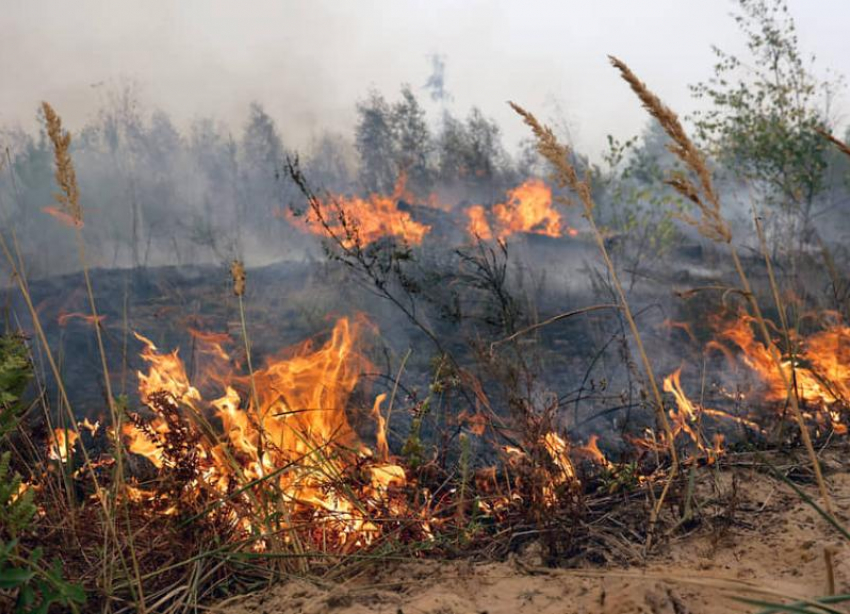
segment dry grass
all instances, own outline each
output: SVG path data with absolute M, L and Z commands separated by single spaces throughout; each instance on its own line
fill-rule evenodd
M 70 154 L 71 135 L 63 130 L 61 119 L 49 103 L 43 101 L 42 108 L 46 123 L 48 136 L 52 143 L 54 151 L 55 175 L 56 181 L 62 192 L 55 194 L 55 198 L 64 213 L 77 225 L 81 225 L 83 221 L 83 212 L 79 200 L 79 193 L 74 166 Z
M 48 102 L 43 102 L 42 107 L 47 125 L 48 135 L 54 148 L 55 178 L 61 190 L 54 197 L 62 213 L 72 220 L 77 242 L 79 259 L 84 279 L 101 362 L 104 386 L 112 424 L 115 433 L 122 433 L 123 413 L 117 409 L 103 338 L 101 320 L 98 313 L 87 261 L 85 240 L 82 234 L 83 216 L 74 166 L 70 155 L 71 135 L 63 129 L 61 119 Z M 109 500 L 103 497 L 102 506 L 115 543 L 119 544 L 118 515 L 125 524 L 129 543 L 129 553 L 136 585 L 131 587 L 140 612 L 146 612 L 143 585 L 127 508 L 123 503 L 124 461 L 124 451 L 119 439 L 114 438 L 113 453 L 116 462 L 113 477 L 114 489 Z M 112 579 L 108 578 L 106 583 L 111 584 Z
M 604 237 L 595 223 L 594 214 L 595 204 L 593 200 L 590 180 L 589 176 L 581 179 L 570 160 L 572 155 L 567 147 L 559 143 L 552 130 L 542 124 L 529 112 L 514 103 L 510 103 L 512 107 L 524 120 L 531 129 L 537 141 L 537 150 L 556 170 L 554 178 L 562 188 L 569 188 L 579 196 L 584 209 L 584 216 L 587 220 L 610 275 L 620 303 L 620 307 L 626 319 L 639 353 L 650 388 L 658 422 L 665 434 L 666 442 L 671 458 L 671 469 L 664 488 L 655 505 L 650 520 L 650 530 L 648 534 L 647 548 L 651 547 L 655 525 L 670 487 L 677 475 L 679 464 L 674 435 L 669 422 L 653 367 L 645 349 L 643 341 L 615 267 L 606 247 Z
M 611 56 L 610 61 L 642 102 L 646 110 L 656 119 L 672 141 L 669 148 L 697 178 L 696 183 L 686 176 L 679 174 L 669 179 L 669 184 L 696 205 L 701 215 L 699 219 L 684 215 L 684 220 L 695 226 L 703 236 L 713 241 L 727 244 L 744 293 L 748 300 L 765 345 L 768 349 L 786 389 L 792 412 L 799 426 L 802 439 L 810 459 L 824 504 L 829 513 L 833 514 L 833 505 L 805 419 L 800 409 L 796 391 L 793 385 L 793 365 L 790 379 L 784 368 L 781 353 L 773 341 L 766 322 L 732 240 L 732 234 L 729 224 L 722 215 L 720 202 L 713 184 L 710 172 L 702 155 L 687 135 L 677 117 L 621 60 Z M 774 293 L 778 296 L 774 285 Z
M 198 585 L 206 585 L 218 572 L 240 556 L 256 569 L 270 560 L 268 580 L 290 574 L 310 574 L 316 561 L 328 560 L 329 576 L 348 566 L 363 569 L 399 554 L 416 554 L 417 544 L 407 550 L 394 541 L 397 536 L 390 534 L 371 552 L 347 557 L 328 551 L 315 551 L 300 543 L 297 530 L 287 534 L 280 527 L 297 525 L 271 474 L 253 482 L 246 479 L 239 463 L 224 446 L 223 452 L 241 482 L 233 498 L 244 492 L 252 501 L 256 527 L 263 526 L 267 533 L 252 536 L 251 541 L 270 543 L 270 550 L 261 555 L 247 552 L 252 543 L 240 543 L 206 549 L 201 539 L 191 544 L 201 549 L 180 561 L 182 554 L 172 552 L 164 569 L 149 570 L 134 544 L 140 535 L 150 536 L 152 522 L 137 508 L 130 509 L 121 497 L 125 472 L 123 448 L 119 436 L 111 438 L 116 464 L 109 487 L 102 487 L 86 448 L 81 445 L 85 469 L 90 473 L 99 503 L 103 545 L 97 560 L 103 567 L 98 583 L 107 601 L 130 592 L 133 611 L 187 610 L 197 606 Z M 736 250 L 731 227 L 722 214 L 721 203 L 704 156 L 687 135 L 677 116 L 656 97 L 623 62 L 611 57 L 611 62 L 671 139 L 670 149 L 689 171 L 671 176 L 668 184 L 697 207 L 699 217 L 684 214 L 680 217 L 709 239 L 728 246 L 743 290 L 766 344 L 786 384 L 789 402 L 796 418 L 828 513 L 832 515 L 832 504 L 792 383 L 782 366 L 782 355 L 774 344 Z M 669 450 L 671 468 L 650 515 L 646 547 L 652 546 L 660 513 L 680 467 L 675 439 L 656 377 L 628 300 L 594 217 L 596 209 L 589 176 L 581 177 L 572 161 L 572 152 L 558 141 L 551 129 L 541 124 L 532 113 L 510 103 L 536 136 L 538 152 L 552 164 L 558 185 L 577 194 L 618 296 L 619 305 L 598 305 L 562 314 L 521 330 L 491 345 L 491 353 L 496 346 L 575 314 L 603 308 L 617 308 L 623 313 L 638 351 L 649 387 L 655 416 Z M 71 136 L 63 129 L 60 117 L 47 102 L 42 107 L 54 153 L 58 209 L 74 228 L 102 365 L 104 384 L 115 434 L 121 432 L 123 414 L 116 405 L 85 250 L 82 209 L 75 171 L 70 153 Z M 28 288 L 20 251 L 0 234 L 0 244 L 26 302 L 40 342 L 55 377 L 72 430 L 80 434 L 56 361 L 53 357 Z M 466 539 L 468 509 L 475 496 L 469 439 L 460 434 L 461 448 L 459 494 L 455 502 L 445 512 L 457 520 L 449 529 Z M 254 407 L 261 412 L 256 386 L 244 303 L 247 286 L 245 266 L 237 259 L 231 264 L 232 290 L 238 300 L 241 328 Z M 179 569 L 188 568 L 171 587 L 146 594 L 146 583 Z M 189 414 L 201 433 L 213 444 L 220 436 L 204 416 Z M 762 234 L 758 232 L 768 267 L 773 294 L 781 314 L 782 306 Z M 328 465 L 325 448 L 305 440 L 310 454 L 322 458 L 320 465 Z M 401 365 L 385 421 L 378 413 L 379 423 L 388 422 L 408 353 Z M 327 482 L 345 485 L 344 478 L 328 469 Z M 258 446 L 263 447 L 263 415 L 254 417 L 260 434 Z M 202 517 L 225 500 L 217 500 L 196 515 Z M 567 523 L 553 523 L 547 527 L 567 532 Z M 850 148 L 826 134 L 847 156 Z M 428 545 L 436 550 L 442 545 L 438 536 Z M 404 519 L 395 518 L 400 527 L 395 533 L 403 532 Z M 201 561 L 216 561 L 199 571 Z M 508 533 L 516 527 L 506 526 L 499 531 Z M 164 541 L 169 548 L 180 546 L 175 542 Z M 142 542 L 143 553 L 154 549 Z M 655 497 L 652 484 L 645 491 Z M 389 451 L 380 450 L 384 462 Z M 346 491 L 346 495 L 356 498 L 354 491 Z

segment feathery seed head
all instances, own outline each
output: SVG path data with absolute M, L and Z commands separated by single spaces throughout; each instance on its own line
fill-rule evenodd
M 79 200 L 79 193 L 74 166 L 70 154 L 71 135 L 63 129 L 61 119 L 49 103 L 42 101 L 42 109 L 45 118 L 48 136 L 53 146 L 55 167 L 55 179 L 62 192 L 53 194 L 55 199 L 59 206 L 59 213 L 77 226 L 82 226 L 83 221 L 82 210 Z
M 243 296 L 246 288 L 246 274 L 243 263 L 237 259 L 232 262 L 230 270 L 233 282 L 233 290 L 235 296 L 239 297 Z
M 569 148 L 559 143 L 551 128 L 540 123 L 534 115 L 515 103 L 509 102 L 510 106 L 522 117 L 524 121 L 531 129 L 537 141 L 536 147 L 538 152 L 551 163 L 555 170 L 553 177 L 560 188 L 568 187 L 578 194 L 585 208 L 585 212 L 589 213 L 594 207 L 591 193 L 589 176 L 581 180 L 570 160 L 570 152 Z
M 729 243 L 732 238 L 731 229 L 721 214 L 719 199 L 713 185 L 708 167 L 703 156 L 687 135 L 677 115 L 658 98 L 631 70 L 625 63 L 613 56 L 608 56 L 611 62 L 641 101 L 645 109 L 655 118 L 672 141 L 668 147 L 673 154 L 680 159 L 697 179 L 698 185 L 687 176 L 681 173 L 675 174 L 666 181 L 674 189 L 697 206 L 701 213 L 699 220 L 687 214 L 676 214 L 679 219 L 697 228 L 700 233 L 713 241 Z

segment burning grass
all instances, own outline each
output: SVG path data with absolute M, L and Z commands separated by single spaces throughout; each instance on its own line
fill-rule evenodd
M 103 424 L 75 416 L 29 289 L 15 242 L 0 241 L 32 320 L 37 345 L 4 341 L 0 374 L 3 434 L 16 458 L 0 463 L 21 473 L 0 496 L 2 510 L 17 509 L 0 531 L 2 563 L 12 560 L 18 573 L 13 595 L 0 594 L 0 606 L 42 591 L 41 604 L 59 603 L 79 611 L 79 595 L 41 557 L 57 561 L 101 611 L 187 612 L 204 603 L 293 575 L 334 579 L 361 573 L 377 562 L 427 557 L 504 557 L 536 542 L 547 564 L 617 558 L 634 562 L 669 535 L 701 519 L 694 480 L 700 466 L 719 470 L 736 448 L 760 449 L 804 443 L 823 502 L 803 500 L 846 535 L 835 517 L 814 445 L 846 434 L 850 396 L 850 329 L 837 313 L 822 311 L 791 330 L 766 257 L 778 325 L 765 318 L 736 250 L 706 163 L 673 114 L 619 60 L 612 61 L 673 141 L 672 149 L 692 174 L 671 177 L 671 185 L 696 205 L 701 219 L 686 217 L 704 236 L 729 248 L 741 287 L 723 289 L 744 299 L 738 309 L 717 310 L 698 334 L 681 322 L 703 363 L 699 394 L 688 394 L 699 366 L 687 363 L 659 378 L 600 228 L 589 175 L 581 179 L 567 149 L 530 113 L 514 106 L 535 133 L 541 154 L 556 168 L 555 184 L 578 195 L 592 236 L 605 263 L 617 305 L 593 306 L 520 327 L 517 304 L 506 288 L 508 239 L 518 232 L 567 239 L 576 235 L 555 203 L 567 204 L 541 179 L 530 179 L 509 190 L 500 204 L 464 208 L 473 251 L 455 250 L 462 274 L 413 276 L 409 267 L 430 228 L 400 205 L 415 199 L 400 180 L 391 196 L 316 197 L 293 163 L 288 169 L 310 207 L 298 227 L 325 238 L 328 252 L 379 297 L 399 310 L 432 348 L 425 397 L 399 390 L 410 350 L 386 391 L 373 394 L 363 375 L 375 371 L 369 340 L 380 328 L 362 315 L 341 316 L 321 334 L 255 362 L 246 313 L 249 277 L 240 259 L 230 265 L 241 341 L 222 331 L 191 328 L 195 364 L 188 370 L 179 349 L 159 347 L 151 330 L 133 333 L 143 367 L 136 375 L 138 405 L 113 393 L 102 333 L 110 321 L 98 313 L 85 259 L 81 209 L 69 152 L 70 138 L 48 104 L 44 109 L 56 155 L 59 213 L 74 220 L 90 310 L 62 313 L 60 327 L 79 320 L 95 331 L 109 415 Z M 637 407 L 651 416 L 638 433 L 622 431 L 616 446 L 599 444 L 615 432 L 585 433 L 571 439 L 559 413 L 565 404 L 535 379 L 540 364 L 525 349 L 526 336 L 565 318 L 611 307 L 637 350 L 643 375 Z M 442 338 L 417 301 L 446 288 L 465 287 L 488 299 L 487 328 L 459 351 L 457 337 Z M 31 408 L 22 402 L 36 352 L 43 355 L 59 387 L 59 413 L 41 396 Z M 746 370 L 758 384 L 745 393 L 720 383 L 712 400 L 705 399 L 705 369 L 718 357 L 729 373 Z M 44 422 L 37 429 L 19 428 L 25 414 L 38 405 Z M 460 313 L 440 304 L 440 315 L 462 321 Z M 622 356 L 631 364 L 629 339 L 622 332 Z M 352 420 L 367 415 L 370 430 Z M 403 415 L 404 433 L 392 432 Z
M 599 449 L 597 436 L 578 446 L 540 420 L 526 425 L 525 440 L 518 446 L 491 441 L 488 428 L 472 428 L 462 437 L 486 440 L 500 449 L 496 465 L 474 468 L 462 451 L 456 474 L 411 446 L 394 456 L 387 445 L 386 394 L 375 395 L 370 412 L 377 427 L 374 447 L 365 444 L 348 421 L 352 405 L 369 399 L 358 393 L 361 374 L 371 369 L 362 344 L 374 327 L 362 319 L 342 318 L 324 335 L 282 351 L 253 372 L 253 381 L 232 355 L 234 342 L 228 335 L 194 332 L 199 357 L 205 357 L 192 383 L 178 350 L 164 351 L 138 333 L 144 369 L 138 373 L 138 391 L 144 410 L 130 413 L 117 439 L 113 430 L 85 421 L 75 429 L 55 428 L 45 447 L 46 472 L 30 474 L 25 481 L 42 507 L 33 539 L 43 539 L 48 526 L 59 542 L 77 540 L 82 558 L 93 557 L 108 528 L 98 510 L 95 487 L 79 456 L 83 447 L 104 452 L 91 458 L 102 488 L 113 489 L 140 546 L 133 546 L 149 598 L 184 604 L 187 592 L 166 599 L 169 587 L 185 582 L 190 569 L 200 575 L 205 587 L 192 598 L 204 599 L 253 586 L 277 571 L 335 574 L 365 561 L 422 556 L 501 556 L 529 540 L 514 537 L 524 532 L 543 543 L 546 561 L 582 554 L 583 528 L 620 497 L 655 491 L 666 482 L 669 467 L 657 460 L 667 448 L 662 435 L 652 432 L 633 440 L 633 451 L 611 460 Z M 768 445 L 770 425 L 781 421 L 782 399 L 769 400 L 775 382 L 762 346 L 753 337 L 750 319 L 740 316 L 711 322 L 717 336 L 703 348 L 758 378 L 759 405 L 776 407 L 775 416 L 753 409 L 742 415 L 707 407 L 687 396 L 680 368 L 663 379 L 663 389 L 672 399 L 667 409 L 675 444 L 686 466 L 721 465 L 729 447 L 744 431 L 752 444 Z M 818 440 L 846 432 L 846 404 L 835 395 L 822 394 L 834 373 L 811 364 L 822 386 L 815 396 L 801 396 L 809 423 Z M 56 524 L 58 511 L 44 504 L 63 486 L 62 475 L 70 473 L 78 508 L 61 510 L 76 520 L 70 528 Z M 800 357 L 817 349 L 818 365 L 829 364 L 822 351 L 825 338 L 843 348 L 842 328 L 833 324 L 801 341 Z M 123 448 L 132 475 L 114 484 L 115 447 Z M 72 569 L 84 563 L 73 552 L 49 549 Z M 79 570 L 79 576 L 95 594 L 99 582 Z M 132 545 L 123 538 L 118 544 L 126 557 Z M 433 389 L 447 385 L 447 378 L 438 376 Z

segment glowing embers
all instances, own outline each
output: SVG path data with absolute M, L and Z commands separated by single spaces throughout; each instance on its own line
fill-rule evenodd
M 467 230 L 471 237 L 486 240 L 494 238 L 504 239 L 515 233 L 529 233 L 553 237 L 574 236 L 578 234 L 576 229 L 566 226 L 559 211 L 554 207 L 551 188 L 540 179 L 530 179 L 508 192 L 506 200 L 493 206 L 490 216 L 482 205 L 474 205 L 465 210 L 468 219 Z
M 390 462 L 385 442 L 380 445 L 378 459 L 361 443 L 348 422 L 345 409 L 367 361 L 356 349 L 361 323 L 344 318 L 337 322 L 328 340 L 317 348 L 309 341 L 279 354 L 251 376 L 226 370 L 205 378 L 211 382 L 226 382 L 220 397 L 207 401 L 190 382 L 177 352 L 161 353 L 148 339 L 138 336 L 145 344 L 141 357 L 150 365 L 146 373 L 139 373 L 139 396 L 154 414 L 149 420 L 136 416 L 123 429 L 129 451 L 147 457 L 157 469 L 161 483 L 172 484 L 169 491 L 140 486 L 133 491 L 133 498 L 158 504 L 165 513 L 191 512 L 215 504 L 232 528 L 250 533 L 269 532 L 266 520 L 271 513 L 282 540 L 320 540 L 325 548 L 343 551 L 369 543 L 381 530 L 380 517 L 404 513 L 405 499 L 394 494 L 408 482 L 403 468 Z M 222 338 L 194 335 L 197 342 L 215 346 L 208 354 L 216 356 L 223 351 Z M 380 398 L 375 401 L 374 411 L 380 413 Z M 228 369 L 226 363 L 216 362 L 217 368 Z
M 332 195 L 326 200 L 317 199 L 302 217 L 288 216 L 296 226 L 311 233 L 322 236 L 331 236 L 346 248 L 364 247 L 384 237 L 397 237 L 412 246 L 419 245 L 430 230 L 429 226 L 414 220 L 409 213 L 398 208 L 399 199 L 409 196 L 405 189 L 406 176 L 402 175 L 398 180 L 392 195 L 385 195 L 373 193 L 366 198 Z

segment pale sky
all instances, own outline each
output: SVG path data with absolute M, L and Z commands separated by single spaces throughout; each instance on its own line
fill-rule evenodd
M 287 147 L 302 147 L 324 129 L 349 133 L 354 123 L 354 106 L 373 86 L 392 98 L 405 81 L 426 101 L 424 85 L 431 71 L 430 55 L 439 54 L 446 59 L 446 88 L 453 98 L 450 107 L 461 116 L 474 104 L 501 124 L 509 146 L 526 133 L 505 102 L 513 99 L 546 119 L 559 113 L 568 121 L 576 148 L 595 157 L 604 149 L 607 133 L 623 139 L 641 130 L 647 118 L 634 97 L 607 64 L 606 54 L 618 55 L 669 104 L 683 115 L 694 108 L 687 86 L 712 74 L 711 43 L 730 50 L 742 50 L 743 40 L 729 14 L 736 6 L 729 0 L 512 0 L 243 0 L 0 0 L 0 124 L 18 124 L 32 130 L 39 100 L 50 100 L 73 131 L 94 115 L 108 88 L 130 79 L 139 85 L 142 101 L 166 110 L 182 127 L 198 116 L 215 116 L 239 130 L 251 101 L 260 101 L 277 121 Z M 817 54 L 817 67 L 850 76 L 850 54 L 845 43 L 850 15 L 850 0 L 789 0 L 804 51 Z M 846 116 L 847 94 L 838 101 L 838 111 Z

